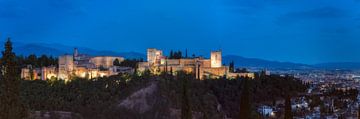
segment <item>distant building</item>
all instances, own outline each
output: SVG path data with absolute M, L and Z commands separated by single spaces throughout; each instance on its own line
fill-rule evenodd
M 22 67 L 21 78 L 26 79 L 31 79 L 31 77 L 34 79 L 39 79 L 43 80 L 52 79 L 61 79 L 68 80 L 74 77 L 86 78 L 88 79 L 107 76 L 116 75 L 120 73 L 130 73 L 134 72 L 134 69 L 129 67 L 124 67 L 114 66 L 113 63 L 117 58 L 120 62 L 124 61 L 124 57 L 104 56 L 98 56 L 92 57 L 84 54 L 80 54 L 75 47 L 73 55 L 63 55 L 58 57 L 58 67 L 53 66 L 49 67 L 35 68 L 34 70 L 31 65 L 24 68 Z M 31 71 L 29 70 L 33 70 L 31 75 L 30 76 Z
M 124 58 L 122 57 L 105 56 L 95 56 L 97 57 L 93 57 L 90 59 L 90 63 L 94 64 L 96 68 L 97 67 L 109 68 L 113 66 L 113 63 L 117 58 L 119 61 L 120 62 L 124 61 Z
M 150 48 L 148 49 L 147 50 L 147 62 L 151 64 L 154 64 L 159 63 L 159 62 L 161 59 L 163 55 L 163 52 L 161 50 L 153 49 L 155 48 Z
M 71 55 L 62 55 L 64 56 L 59 56 L 58 61 L 59 68 L 58 79 L 69 79 L 73 72 L 75 67 L 74 64 L 74 57 Z
M 247 77 L 254 78 L 254 73 L 230 73 L 229 71 L 229 67 L 225 66 L 222 66 L 222 52 L 220 51 L 215 51 L 211 52 L 211 58 L 209 59 L 205 59 L 201 57 L 195 58 L 170 59 L 166 58 L 166 56 L 163 56 L 163 52 L 162 51 L 157 49 L 151 48 L 152 49 L 147 49 L 147 62 L 140 62 L 138 65 L 138 70 L 139 72 L 143 72 L 148 69 L 151 73 L 155 74 L 159 74 L 162 72 L 169 72 L 173 74 L 174 74 L 178 71 L 184 71 L 190 73 L 194 73 L 197 79 L 212 78 L 216 78 L 224 76 L 226 76 L 229 78 L 234 78 L 238 76 L 241 77 Z
M 39 79 L 43 80 L 52 79 L 56 79 L 58 76 L 58 71 L 56 67 L 54 66 L 45 67 L 39 68 L 34 68 L 30 65 L 29 64 L 26 68 L 22 68 L 21 71 L 21 78 L 24 79 Z M 31 72 L 32 69 L 32 74 Z
M 217 68 L 222 67 L 222 55 L 221 51 L 212 51 L 211 54 L 211 60 L 210 58 L 211 62 L 211 67 L 213 68 Z
M 273 108 L 269 106 L 265 105 L 258 107 L 257 112 L 259 112 L 262 116 L 267 117 L 275 117 L 275 112 Z

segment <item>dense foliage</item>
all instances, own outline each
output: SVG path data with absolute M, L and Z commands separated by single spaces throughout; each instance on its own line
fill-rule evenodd
M 90 80 L 84 79 L 75 79 L 69 82 L 66 82 L 62 80 L 51 80 L 47 81 L 37 80 L 25 80 L 21 82 L 21 93 L 25 103 L 31 111 L 65 111 L 77 113 L 81 114 L 85 118 L 89 119 L 106 118 L 110 118 L 111 109 L 117 104 L 120 99 L 124 98 L 129 95 L 133 91 L 145 86 L 148 81 L 143 79 L 139 78 L 129 81 L 128 80 L 130 76 L 128 75 L 119 75 L 106 78 L 102 78 Z
M 179 59 L 183 58 L 182 52 L 180 51 L 175 51 L 174 53 L 171 49 L 170 54 L 168 58 L 171 59 Z
M 24 66 L 29 65 L 33 66 L 33 68 L 38 68 L 50 66 L 57 66 L 58 64 L 58 59 L 51 56 L 49 57 L 46 55 L 42 55 L 39 57 L 33 54 L 26 57 L 22 56 L 18 56 L 17 55 L 16 60 L 21 67 L 26 67 Z
M 285 100 L 285 119 L 293 119 L 292 115 L 291 102 L 291 97 L 289 96 L 287 96 Z
M 215 119 L 224 117 L 224 115 L 228 117 L 235 118 L 239 118 L 241 94 L 243 87 L 244 80 L 242 79 L 229 80 L 224 78 L 214 79 L 197 80 L 195 79 L 189 80 L 190 99 L 191 107 L 192 111 L 201 112 L 203 117 L 210 117 Z M 249 90 L 249 102 L 251 105 L 250 117 L 256 118 L 258 116 L 255 110 L 255 106 L 258 104 L 267 104 L 272 105 L 275 100 L 283 100 L 288 95 L 295 95 L 299 92 L 304 92 L 308 86 L 302 84 L 302 82 L 292 77 L 282 77 L 275 75 L 271 76 L 263 76 L 261 78 L 254 80 L 248 80 Z M 176 78 L 170 76 L 165 78 L 160 81 L 161 93 L 167 98 L 172 101 L 170 105 L 176 108 L 180 108 L 181 102 L 181 84 L 181 80 L 176 80 Z
M 0 118 L 3 119 L 20 119 L 26 117 L 28 113 L 21 101 L 20 94 L 20 84 L 19 86 L 20 80 L 19 73 L 17 69 L 17 65 L 15 59 L 15 55 L 12 51 L 12 44 L 9 38 L 8 40 L 5 44 L 5 51 L 2 52 L 2 56 L 0 68 L 1 69 L 0 76 L 1 77 L 0 84 Z
M 143 59 L 126 59 L 120 63 L 120 66 L 129 67 L 136 68 L 138 63 L 141 62 L 143 62 Z
M 120 75 L 103 78 L 89 80 L 85 79 L 75 79 L 69 82 L 61 80 L 50 80 L 46 81 L 38 80 L 25 80 L 21 81 L 21 98 L 31 112 L 36 111 L 66 111 L 81 115 L 81 117 L 88 119 L 109 118 L 113 119 L 139 118 L 162 118 L 156 116 L 163 115 L 167 115 L 171 109 L 184 110 L 188 112 L 183 115 L 195 117 L 214 119 L 226 117 L 239 118 L 241 93 L 243 89 L 243 79 L 230 80 L 226 79 L 215 79 L 197 80 L 190 74 L 184 74 L 176 76 L 167 75 L 155 76 L 150 75 L 134 76 L 126 74 L 120 74 Z M 304 90 L 305 86 L 300 83 L 296 80 L 292 79 L 281 78 L 276 76 L 270 76 L 266 79 L 256 80 L 249 80 L 249 104 L 251 117 L 257 117 L 254 106 L 259 103 L 265 103 L 270 102 L 274 99 L 279 99 L 283 98 L 282 92 L 287 91 L 296 92 L 300 92 Z M 158 84 L 159 89 L 156 94 L 153 94 L 153 100 L 156 100 L 151 111 L 140 114 L 131 110 L 118 107 L 119 102 L 138 90 L 143 88 L 149 85 L 149 83 L 154 83 Z M 263 86 L 265 82 L 268 86 Z M 290 89 L 288 84 L 292 85 Z
M 251 109 L 250 105 L 249 88 L 248 79 L 244 79 L 243 82 L 243 83 L 240 100 L 240 111 L 239 115 L 240 119 L 249 119 L 250 117 Z

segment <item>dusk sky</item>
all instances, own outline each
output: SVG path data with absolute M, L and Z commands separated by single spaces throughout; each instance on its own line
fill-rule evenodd
M 183 50 L 187 48 L 189 52 L 208 56 L 210 50 L 222 49 L 224 55 L 237 55 L 246 57 L 280 61 L 288 61 L 302 63 L 341 62 L 360 62 L 360 0 L 0 0 L 0 37 L 2 41 L 9 36 L 16 42 L 31 43 L 57 43 L 72 46 L 87 47 L 100 50 L 110 50 L 118 52 L 124 52 L 133 51 L 143 53 L 150 47 L 162 49 L 166 51 L 173 50 Z

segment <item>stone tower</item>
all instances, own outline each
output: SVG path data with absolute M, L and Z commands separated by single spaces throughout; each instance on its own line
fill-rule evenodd
M 65 80 L 69 79 L 69 77 L 72 73 L 74 69 L 74 60 L 72 55 L 62 55 L 64 56 L 59 56 L 59 62 L 58 60 L 59 68 L 59 77 L 57 78 L 61 79 L 65 79 Z
M 149 63 L 149 64 L 153 65 L 151 64 L 156 64 L 160 63 L 160 58 L 162 57 L 163 53 L 161 50 L 158 50 L 153 48 L 149 48 L 148 50 L 147 48 L 147 60 Z
M 211 60 L 210 58 L 211 62 L 211 68 L 217 68 L 222 67 L 222 55 L 221 51 L 212 51 L 211 54 Z

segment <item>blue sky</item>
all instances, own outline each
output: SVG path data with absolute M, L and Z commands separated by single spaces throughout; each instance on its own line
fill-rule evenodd
M 233 54 L 248 57 L 280 61 L 287 61 L 303 63 L 338 62 L 360 62 L 360 0 L 0 0 L 0 39 L 11 36 L 14 42 L 35 43 L 58 43 L 73 46 L 88 47 L 96 49 L 123 52 L 132 51 L 145 53 L 146 48 L 153 47 L 168 51 L 172 49 L 177 50 L 183 50 L 187 48 L 189 52 L 207 56 L 210 50 L 222 49 L 225 55 Z

